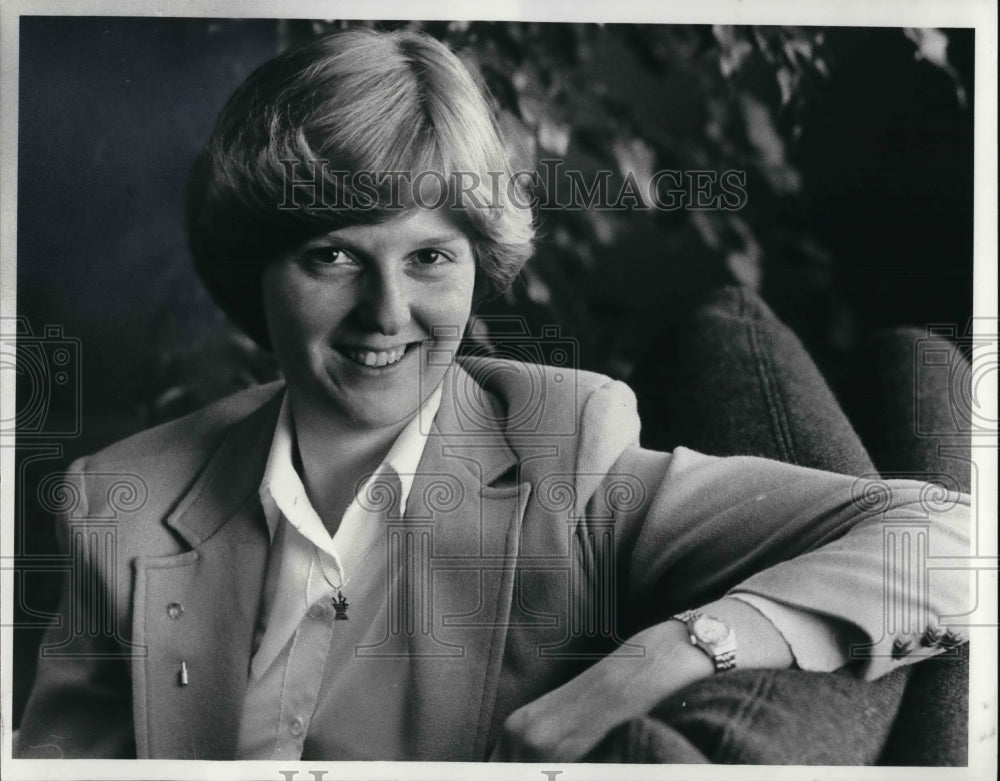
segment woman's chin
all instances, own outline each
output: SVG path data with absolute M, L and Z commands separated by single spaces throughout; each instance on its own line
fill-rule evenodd
M 375 430 L 389 427 L 411 419 L 421 406 L 425 390 L 429 394 L 433 387 L 422 389 L 421 378 L 416 371 L 409 372 L 389 367 L 391 377 L 366 371 L 362 366 L 362 371 L 345 373 L 339 372 L 321 385 L 321 406 L 330 417 L 338 418 L 354 428 Z
M 347 402 L 338 398 L 336 405 L 336 413 L 353 428 L 363 430 L 372 431 L 397 426 L 410 420 L 420 408 L 420 398 L 414 393 L 405 399 L 394 396 L 390 398 L 377 398 L 378 394 L 372 394 L 376 397 Z

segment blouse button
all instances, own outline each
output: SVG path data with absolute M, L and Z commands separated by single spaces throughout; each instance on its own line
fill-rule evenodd
M 308 615 L 315 620 L 321 620 L 327 617 L 327 611 L 324 605 L 320 603 L 315 603 L 308 609 Z
M 167 607 L 167 614 L 170 619 L 175 620 L 179 619 L 183 615 L 184 609 L 182 605 L 178 602 L 170 602 Z
M 295 717 L 289 724 L 289 731 L 292 735 L 297 737 L 303 734 L 305 725 L 303 719 L 299 717 Z

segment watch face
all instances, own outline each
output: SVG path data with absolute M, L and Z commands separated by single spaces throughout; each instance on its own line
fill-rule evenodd
M 724 640 L 729 634 L 729 628 L 726 624 L 719 620 L 708 616 L 700 616 L 694 623 L 692 627 L 692 632 L 700 641 L 710 644 L 715 644 Z

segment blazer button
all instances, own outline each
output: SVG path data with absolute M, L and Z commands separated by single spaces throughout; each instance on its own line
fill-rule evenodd
M 298 737 L 304 733 L 305 724 L 302 718 L 296 717 L 289 723 L 289 731 L 293 736 Z
M 170 602 L 167 607 L 167 615 L 172 620 L 177 620 L 183 615 L 184 609 L 182 605 L 178 602 Z
M 921 645 L 925 647 L 938 647 L 945 636 L 945 632 L 939 628 L 933 626 L 929 626 L 922 635 L 921 640 Z

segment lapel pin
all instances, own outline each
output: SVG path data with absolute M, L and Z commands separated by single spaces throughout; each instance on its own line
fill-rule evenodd
M 180 666 L 179 675 L 179 686 L 187 686 L 189 682 L 188 675 L 188 670 L 186 664 L 186 662 L 182 661 Z

